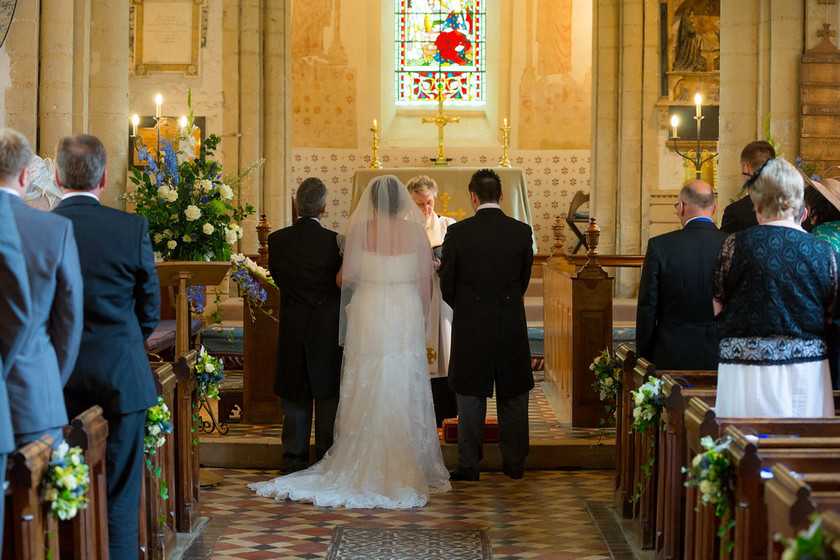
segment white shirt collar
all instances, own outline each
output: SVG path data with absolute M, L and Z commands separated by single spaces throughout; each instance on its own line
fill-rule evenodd
M 770 221 L 759 225 L 767 225 L 785 227 L 805 232 L 804 231 L 800 224 L 795 222 L 789 219 L 781 219 Z
M 489 203 L 484 203 L 477 207 L 476 211 L 487 208 L 492 208 L 501 209 L 500 205 L 497 203 L 487 202 Z
M 85 196 L 90 197 L 98 201 L 100 200 L 96 195 L 91 192 L 85 191 L 74 191 L 70 192 L 63 193 L 62 200 L 78 196 Z
M 10 187 L 2 186 L 0 186 L 0 192 L 4 192 L 15 196 L 19 198 L 21 198 L 20 194 L 17 190 Z

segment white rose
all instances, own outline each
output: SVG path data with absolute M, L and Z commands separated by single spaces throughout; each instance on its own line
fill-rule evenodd
M 184 212 L 187 221 L 194 221 L 198 219 L 201 215 L 201 210 L 194 205 L 189 205 Z
M 634 403 L 637 405 L 641 405 L 644 400 L 644 395 L 640 390 L 639 392 L 635 392 L 633 397 L 634 399 Z
M 203 233 L 207 235 L 211 235 L 214 231 L 215 229 L 213 225 L 209 223 L 205 223 L 203 226 Z
M 149 434 L 153 436 L 157 436 L 161 431 L 160 427 L 156 424 L 152 424 L 154 425 L 149 426 Z
M 165 198 L 166 202 L 175 202 L 178 198 L 178 194 L 177 190 L 173 189 L 171 189 L 167 194 Z
M 177 241 L 173 240 L 169 240 L 167 244 L 168 249 L 173 250 L 171 249 L 175 249 L 177 245 Z
M 699 490 L 704 494 L 708 494 L 710 493 L 712 489 L 712 485 L 710 481 L 708 480 L 704 480 L 700 482 L 699 486 Z
M 234 197 L 234 193 L 231 187 L 225 184 L 221 184 L 219 187 L 220 197 L 224 200 L 232 199 Z
M 204 179 L 199 182 L 199 188 L 204 191 L 207 192 L 211 191 L 213 188 L 213 184 L 210 180 Z
M 212 362 L 209 362 L 205 363 L 204 368 L 205 372 L 210 373 L 214 372 L 215 371 L 215 367 Z
M 75 477 L 70 474 L 65 474 L 59 481 L 62 487 L 72 491 L 77 487 L 77 482 Z
M 232 245 L 236 242 L 238 238 L 237 234 L 235 230 L 227 229 L 226 227 L 225 232 L 225 238 L 227 243 L 231 245 Z
M 636 408 L 634 408 L 633 411 L 633 415 L 634 419 L 638 419 L 641 414 L 641 413 L 640 409 Z
M 157 194 L 159 198 L 166 200 L 168 195 L 169 194 L 171 189 L 168 185 L 164 185 L 160 187 L 159 187 L 157 191 Z

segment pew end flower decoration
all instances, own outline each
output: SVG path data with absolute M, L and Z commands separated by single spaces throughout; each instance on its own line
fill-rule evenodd
M 621 389 L 621 375 L 622 371 L 621 362 L 617 359 L 606 349 L 590 364 L 589 368 L 595 376 L 595 380 L 592 386 L 594 390 L 598 392 L 600 400 L 605 403 L 605 409 L 609 417 L 610 421 L 614 420 L 613 413 L 614 413 L 617 396 Z M 605 421 L 602 418 L 602 425 Z
M 65 520 L 73 519 L 80 509 L 86 509 L 88 499 L 85 495 L 90 485 L 89 467 L 85 462 L 81 447 L 70 447 L 66 442 L 62 442 L 57 449 L 54 449 L 48 466 L 48 472 L 45 483 L 45 499 L 51 503 L 52 514 L 56 519 Z
M 173 426 L 171 422 L 171 413 L 167 406 L 164 402 L 162 397 L 158 397 L 158 404 L 148 409 L 145 422 L 144 447 L 144 452 L 147 456 L 156 454 L 156 450 L 164 444 L 166 440 L 166 435 L 172 432 Z
M 202 142 L 198 141 L 198 130 L 195 125 L 190 93 L 187 100 L 190 111 L 186 126 L 178 128 L 174 139 L 161 138 L 157 157 L 138 138 L 137 154 L 143 168 L 132 167 L 130 179 L 136 186 L 135 191 L 122 195 L 121 199 L 134 204 L 136 213 L 147 218 L 153 249 L 164 260 L 209 261 L 228 261 L 232 252 L 232 247 L 244 235 L 239 222 L 256 211 L 251 204 L 242 205 L 241 199 L 243 180 L 256 170 L 265 160 L 259 160 L 240 173 L 222 177 L 222 165 L 212 157 L 222 138 L 212 133 Z
M 822 529 L 822 518 L 814 513 L 811 525 L 807 529 L 800 531 L 795 538 L 783 538 L 778 534 L 774 535 L 774 540 L 782 543 L 784 549 L 781 555 L 781 560 L 829 560 L 834 557 L 832 553 L 832 541 Z
M 716 515 L 721 521 L 717 535 L 722 538 L 735 524 L 732 514 L 732 507 L 730 495 L 730 483 L 732 479 L 732 469 L 730 460 L 726 451 L 732 440 L 728 437 L 714 440 L 709 436 L 704 436 L 700 443 L 704 450 L 696 455 L 692 460 L 690 466 L 682 468 L 682 472 L 688 475 L 683 485 L 687 487 L 693 487 L 698 489 L 698 495 L 696 507 L 707 506 L 713 507 Z M 734 546 L 734 542 L 723 540 L 723 545 L 730 551 Z
M 277 286 L 270 277 L 269 271 L 258 265 L 249 258 L 240 253 L 231 256 L 231 263 L 233 270 L 231 277 L 232 281 L 237 284 L 241 296 L 246 303 L 250 304 L 249 309 L 253 316 L 253 307 L 261 308 L 267 300 L 268 295 L 265 289 L 261 285 L 261 281 L 275 287 Z M 271 315 L 271 310 L 267 310 L 266 313 Z
M 223 372 L 223 365 L 221 360 L 207 353 L 206 349 L 202 346 L 196 363 L 194 367 L 195 376 L 198 383 L 198 392 L 200 397 L 206 400 L 212 399 L 219 400 L 219 395 L 220 385 L 224 378 Z
M 660 378 L 651 377 L 648 381 L 641 385 L 639 389 L 631 392 L 633 403 L 633 428 L 640 433 L 647 433 L 651 430 L 657 428 L 660 424 L 661 413 L 664 405 L 664 395 L 662 389 L 663 382 Z

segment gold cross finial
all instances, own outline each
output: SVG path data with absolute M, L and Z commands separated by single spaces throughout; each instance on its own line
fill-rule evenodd
M 824 39 L 828 39 L 836 37 L 836 31 L 830 29 L 831 25 L 828 23 L 823 23 L 823 29 L 817 31 L 817 37 Z
M 452 117 L 448 116 L 444 113 L 443 84 L 439 82 L 438 87 L 438 113 L 434 118 L 430 117 L 423 117 L 422 122 L 425 124 L 436 124 L 438 127 L 438 156 L 435 162 L 435 166 L 448 166 L 448 162 L 444 154 L 444 128 L 448 123 L 460 123 L 460 117 Z

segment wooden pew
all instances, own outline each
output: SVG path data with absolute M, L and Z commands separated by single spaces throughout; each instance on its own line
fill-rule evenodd
M 782 457 L 807 471 L 801 457 L 811 455 L 817 459 L 811 465 L 820 465 L 821 457 L 835 457 L 825 461 L 840 461 L 840 449 L 797 451 L 788 448 L 806 446 L 814 449 L 819 442 L 807 436 L 817 434 L 840 438 L 840 418 L 818 419 L 718 418 L 711 408 L 715 403 L 691 397 L 685 416 L 686 442 L 686 463 L 703 450 L 700 441 L 705 435 L 717 439 L 731 427 L 754 430 L 758 433 L 786 434 L 803 436 L 798 438 L 769 438 L 761 440 L 761 450 L 767 455 L 757 459 L 758 447 L 744 437 L 730 445 L 730 456 L 741 486 L 735 488 L 735 534 L 732 538 L 735 543 L 735 558 L 760 557 L 766 554 L 766 522 L 762 503 L 756 503 L 756 484 L 761 490 L 760 467 L 757 472 L 754 467 L 766 458 L 768 468 Z M 711 506 L 696 509 L 698 490 L 689 486 L 686 490 L 684 559 L 699 559 L 729 557 L 719 551 L 719 543 L 716 534 L 719 523 Z M 833 444 L 840 447 L 840 440 L 824 443 L 822 447 Z
M 768 537 L 766 507 L 764 501 L 764 481 L 760 471 L 780 463 L 799 472 L 828 472 L 836 469 L 840 462 L 840 418 L 820 419 L 777 419 L 759 423 L 751 420 L 726 427 L 725 434 L 733 439 L 728 451 L 735 476 L 734 487 L 734 517 L 735 521 L 733 558 L 742 560 L 766 558 Z M 761 438 L 755 441 L 748 437 L 747 428 L 763 433 L 792 437 Z
M 645 549 L 653 548 L 655 535 L 656 478 L 657 474 L 655 460 L 657 456 L 660 430 L 655 428 L 645 433 L 633 432 L 635 453 L 633 460 L 633 496 L 636 500 L 634 517 L 640 536 L 640 548 Z M 628 394 L 637 390 L 652 377 L 656 376 L 654 365 L 642 358 L 638 358 L 633 373 L 631 384 L 622 388 Z M 654 460 L 650 467 L 650 458 Z M 631 427 L 632 425 L 632 410 L 631 412 Z
M 785 538 L 794 538 L 800 531 L 805 530 L 811 525 L 811 514 L 822 513 L 828 510 L 840 511 L 840 473 L 835 472 L 825 473 L 795 473 L 782 464 L 777 464 L 772 467 L 773 477 L 765 482 L 764 497 L 767 510 L 768 541 L 767 545 L 768 559 L 779 560 L 783 548 L 781 543 L 775 541 L 775 534 Z
M 682 469 L 686 464 L 686 438 L 684 415 L 689 398 L 694 397 L 714 401 L 717 375 L 715 371 L 657 372 L 663 382 L 664 403 L 657 461 L 656 522 L 656 537 L 655 548 L 658 559 L 676 560 L 680 558 L 683 549 L 685 496 L 684 477 Z
M 176 546 L 175 491 L 176 480 L 175 471 L 175 456 L 176 444 L 174 431 L 168 435 L 165 442 L 151 458 L 152 468 L 161 470 L 160 479 L 156 476 L 144 465 L 143 502 L 140 512 L 140 524 L 146 528 L 145 540 L 141 537 L 145 557 L 154 560 L 164 559 Z M 163 397 L 163 401 L 172 413 L 171 421 L 174 426 L 176 419 L 174 413 L 176 394 L 176 376 L 172 363 L 157 363 L 151 365 L 159 395 Z M 169 496 L 165 499 L 161 496 L 161 490 L 164 486 Z
M 251 424 L 278 424 L 283 422 L 283 415 L 280 404 L 280 399 L 274 392 L 274 383 L 277 364 L 277 344 L 279 329 L 280 294 L 279 289 L 255 275 L 257 281 L 266 292 L 267 298 L 262 306 L 256 307 L 246 302 L 243 306 L 243 390 L 242 421 Z
M 632 428 L 633 417 L 632 413 L 633 405 L 629 390 L 625 392 L 624 387 L 629 387 L 632 382 L 634 369 L 636 365 L 636 356 L 633 347 L 627 344 L 621 344 L 616 352 L 616 357 L 622 362 L 622 374 L 621 383 L 622 389 L 616 397 L 616 478 L 614 496 L 614 506 L 621 517 L 626 519 L 633 518 L 633 461 L 635 450 L 635 445 Z
M 173 415 L 175 454 L 175 485 L 171 488 L 175 496 L 175 520 L 177 532 L 193 533 L 200 518 L 199 489 L 199 456 L 198 443 L 199 439 L 198 428 L 192 415 L 198 415 L 198 405 L 197 384 L 193 370 L 198 354 L 194 349 L 178 359 L 174 367 L 177 381 L 176 385 Z
M 43 498 L 42 483 L 47 471 L 52 449 L 52 439 L 45 435 L 40 439 L 25 445 L 9 456 L 6 476 L 10 486 L 6 493 L 5 512 L 6 524 L 5 537 L 3 541 L 3 558 L 34 560 L 42 560 L 48 556 L 55 559 L 60 557 L 58 524 L 51 511 L 50 506 Z
M 107 512 L 106 443 L 109 432 L 107 421 L 104 417 L 102 407 L 94 406 L 76 416 L 64 430 L 64 440 L 72 447 L 77 446 L 82 449 L 89 471 L 90 485 L 87 494 L 88 500 L 87 507 L 79 511 L 75 518 L 68 522 L 60 521 L 61 558 L 77 560 L 107 560 L 109 555 Z

